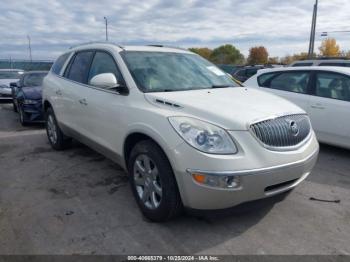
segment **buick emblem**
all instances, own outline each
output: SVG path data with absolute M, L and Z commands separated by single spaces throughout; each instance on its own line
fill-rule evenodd
M 293 136 L 297 136 L 299 133 L 299 128 L 296 122 L 292 120 L 290 120 L 289 122 L 288 120 L 289 126 L 290 131 Z

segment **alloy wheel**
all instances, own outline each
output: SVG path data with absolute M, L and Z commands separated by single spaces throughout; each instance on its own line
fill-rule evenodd
M 133 173 L 133 177 L 136 190 L 140 199 L 146 207 L 153 210 L 158 208 L 161 202 L 163 193 L 158 169 L 153 160 L 148 156 L 144 154 L 140 154 L 136 159 L 134 163 Z
M 57 142 L 57 130 L 56 125 L 54 119 L 52 115 L 49 115 L 47 121 L 47 128 L 48 136 L 52 144 L 56 144 Z

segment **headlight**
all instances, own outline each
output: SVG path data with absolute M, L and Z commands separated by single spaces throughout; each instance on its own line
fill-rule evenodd
M 190 145 L 198 150 L 206 153 L 215 154 L 234 154 L 238 152 L 237 148 L 235 144 L 227 132 L 223 129 L 212 124 L 192 118 L 186 117 L 169 117 L 169 121 L 178 134 Z
M 32 104 L 36 104 L 39 102 L 36 100 L 25 99 L 23 103 L 28 105 Z

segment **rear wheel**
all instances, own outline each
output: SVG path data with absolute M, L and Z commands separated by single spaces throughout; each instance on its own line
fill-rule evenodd
M 149 140 L 140 142 L 133 148 L 128 162 L 128 166 L 131 188 L 138 204 L 143 214 L 150 220 L 158 222 L 163 222 L 171 219 L 178 215 L 182 210 L 182 204 L 176 181 L 170 164 L 167 158 L 159 146 L 150 140 Z
M 54 113 L 52 108 L 51 107 L 47 109 L 46 114 L 45 122 L 46 124 L 46 128 L 48 139 L 52 147 L 56 150 L 61 150 L 65 149 L 70 146 L 71 142 L 71 138 L 68 137 L 64 135 L 57 123 L 57 121 Z

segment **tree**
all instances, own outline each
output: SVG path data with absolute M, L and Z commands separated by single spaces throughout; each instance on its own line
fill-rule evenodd
M 195 53 L 199 55 L 208 60 L 209 60 L 211 55 L 213 51 L 210 49 L 205 47 L 203 48 L 189 48 L 190 51 Z
M 339 46 L 334 38 L 328 38 L 324 40 L 323 40 L 321 45 L 319 48 L 321 55 L 321 56 L 325 56 L 336 57 L 340 55 L 341 51 Z
M 232 45 L 228 44 L 217 47 L 217 48 L 214 49 L 210 57 L 210 59 L 213 63 L 220 64 L 240 64 L 244 62 L 244 57 L 237 48 Z
M 279 64 L 279 57 L 269 57 L 268 60 L 268 64 Z
M 257 46 L 259 47 L 254 47 L 250 48 L 249 52 L 248 61 L 249 64 L 267 64 L 268 62 L 268 53 L 266 48 L 262 46 Z

